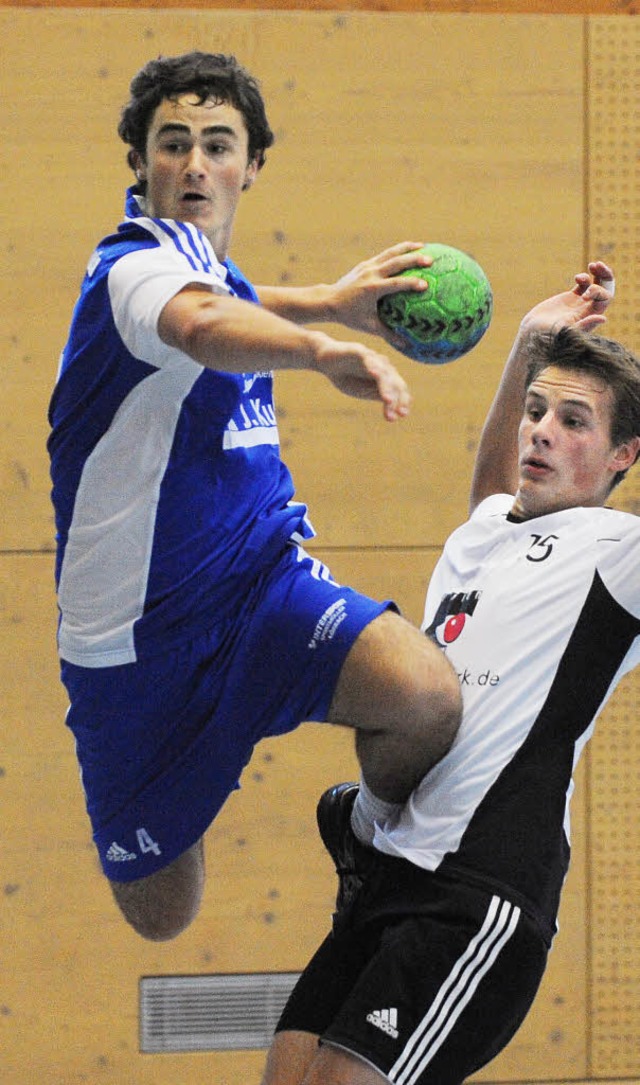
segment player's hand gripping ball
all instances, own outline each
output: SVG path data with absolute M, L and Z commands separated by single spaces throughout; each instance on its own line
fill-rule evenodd
M 402 272 L 402 276 L 420 277 L 428 282 L 428 290 L 421 292 L 403 291 L 383 296 L 378 303 L 378 313 L 384 324 L 403 338 L 404 346 L 397 347 L 410 358 L 426 364 L 442 364 L 455 360 L 470 351 L 480 340 L 490 324 L 493 308 L 493 297 L 490 284 L 480 265 L 463 251 L 443 244 L 431 243 L 418 250 L 433 256 L 432 266 L 412 269 Z

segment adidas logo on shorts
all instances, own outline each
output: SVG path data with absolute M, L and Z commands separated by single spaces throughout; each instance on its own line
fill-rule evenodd
M 130 852 L 113 841 L 106 854 L 106 859 L 111 862 L 125 862 L 135 860 L 138 856 L 134 853 Z
M 385 1032 L 393 1038 L 397 1038 L 399 1034 L 397 1029 L 398 1017 L 398 1013 L 396 1008 L 376 1010 L 370 1012 L 367 1016 L 366 1020 L 377 1028 Z

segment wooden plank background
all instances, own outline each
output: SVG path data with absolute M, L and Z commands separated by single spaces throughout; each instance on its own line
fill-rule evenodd
M 351 0 L 347 3 L 343 0 L 279 0 L 243 0 L 241 10 L 262 10 L 369 11 L 384 14 L 389 12 L 486 14 L 503 15 L 526 14 L 635 15 L 640 12 L 639 0 Z M 53 8 L 152 9 L 169 10 L 177 8 L 188 9 L 229 9 L 235 7 L 226 0 L 138 0 L 134 3 L 130 0 L 38 0 L 37 8 Z M 0 7 L 30 6 L 15 4 L 15 0 L 0 0 Z
M 132 74 L 152 55 L 202 48 L 235 52 L 262 81 L 277 141 L 264 172 L 241 206 L 232 255 L 255 281 L 312 281 L 338 275 L 365 256 L 405 236 L 448 241 L 474 252 L 493 281 L 496 303 L 493 325 L 473 355 L 439 370 L 396 359 L 414 391 L 414 414 L 403 426 L 385 426 L 374 407 L 344 399 L 313 377 L 289 373 L 278 378 L 279 419 L 284 452 L 319 534 L 315 546 L 339 577 L 375 595 L 396 597 L 409 617 L 420 621 L 425 582 L 446 535 L 462 518 L 478 431 L 519 318 L 534 301 L 567 282 L 590 254 L 610 257 L 618 270 L 619 290 L 610 330 L 639 350 L 637 279 L 640 38 L 631 3 L 526 5 L 502 3 L 410 5 L 411 11 L 329 11 L 207 10 L 163 4 L 8 7 L 0 0 L 3 183 L 6 197 L 0 235 L 3 257 L 0 464 L 0 681 L 3 709 L 0 749 L 0 925 L 0 1080 L 3 1085 L 106 1083 L 153 1085 L 257 1085 L 264 1056 L 259 1052 L 142 1056 L 138 1052 L 138 983 L 141 975 L 298 970 L 326 929 L 334 890 L 332 870 L 313 829 L 316 798 L 325 785 L 356 772 L 350 736 L 315 725 L 261 747 L 208 838 L 209 887 L 200 920 L 175 943 L 155 947 L 139 941 L 118 918 L 93 854 L 57 671 L 52 566 L 53 533 L 46 454 L 46 407 L 82 270 L 95 242 L 120 219 L 123 187 L 130 181 L 114 126 Z M 575 854 L 550 967 L 534 1012 L 507 1051 L 478 1077 L 484 1082 L 639 1081 L 640 1016 L 637 897 L 640 869 L 634 732 L 639 684 L 632 678 L 606 714 L 580 776 L 573 804 Z M 616 495 L 620 506 L 640 510 L 640 492 L 634 479 Z

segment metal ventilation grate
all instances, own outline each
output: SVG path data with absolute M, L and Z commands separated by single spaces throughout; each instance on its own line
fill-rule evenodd
M 207 975 L 142 977 L 140 981 L 140 1050 L 147 1053 L 267 1048 L 271 1041 L 278 1018 L 300 973 L 251 973 Z

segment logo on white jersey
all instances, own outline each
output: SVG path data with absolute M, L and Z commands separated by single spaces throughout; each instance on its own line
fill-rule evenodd
M 373 1010 L 367 1016 L 366 1020 L 380 1030 L 385 1032 L 393 1038 L 397 1038 L 399 1034 L 397 1029 L 398 1017 L 398 1013 L 396 1008 L 388 1008 L 390 1009 Z
M 558 540 L 559 536 L 552 534 L 545 537 L 532 533 L 531 537 L 533 541 L 527 554 L 526 559 L 531 562 L 541 562 L 547 559 L 551 555 L 553 548 L 553 542 Z
M 137 858 L 137 854 L 130 852 L 115 842 L 112 842 L 106 854 L 106 859 L 110 862 L 126 862 L 138 859 Z
M 459 638 L 468 620 L 473 616 L 481 595 L 479 591 L 448 593 L 442 598 L 435 615 L 429 627 L 425 629 L 425 634 L 431 637 L 441 647 L 445 647 Z

